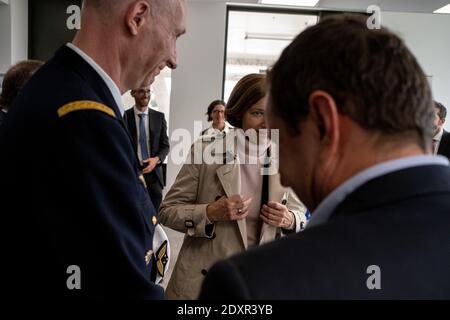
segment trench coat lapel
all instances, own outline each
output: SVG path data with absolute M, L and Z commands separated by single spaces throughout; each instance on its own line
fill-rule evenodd
M 268 201 L 272 201 L 281 202 L 286 195 L 283 188 L 280 187 L 280 178 L 279 174 L 269 175 L 268 188 L 269 194 Z M 275 239 L 277 230 L 276 228 L 264 222 L 263 221 L 261 229 L 260 244 L 263 244 Z
M 226 164 L 220 167 L 216 171 L 217 175 L 228 198 L 229 197 L 235 194 L 241 194 L 241 181 L 239 163 L 235 163 L 233 164 Z M 239 229 L 245 249 L 247 249 L 247 237 L 246 220 L 242 219 L 237 221 Z

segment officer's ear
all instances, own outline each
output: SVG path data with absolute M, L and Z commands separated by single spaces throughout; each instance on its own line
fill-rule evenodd
M 128 10 L 126 16 L 127 27 L 130 32 L 133 36 L 136 36 L 145 24 L 150 17 L 150 7 L 148 1 L 142 0 L 133 4 Z
M 135 90 L 131 90 L 130 93 L 130 94 L 134 99 L 136 91 Z

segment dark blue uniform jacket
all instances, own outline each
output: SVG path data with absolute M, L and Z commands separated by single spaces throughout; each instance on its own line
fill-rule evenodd
M 2 176 L 0 180 L 2 224 L 4 238 L 3 265 L 6 269 L 4 291 L 27 297 L 42 297 L 46 295 L 86 297 L 90 298 L 121 297 L 153 299 L 162 298 L 163 290 L 150 281 L 152 265 L 151 252 L 156 212 L 140 179 L 141 174 L 131 140 L 117 106 L 110 91 L 96 71 L 71 49 L 65 46 L 60 49 L 53 58 L 35 74 L 16 101 L 0 134 Z M 67 284 L 77 283 L 70 276 L 75 274 L 69 266 L 77 266 L 81 272 L 81 290 L 69 290 Z

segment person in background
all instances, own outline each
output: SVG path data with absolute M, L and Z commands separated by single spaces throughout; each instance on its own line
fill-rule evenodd
M 198 297 L 203 279 L 214 262 L 234 254 L 273 240 L 280 237 L 282 233 L 291 233 L 299 231 L 305 226 L 306 220 L 304 215 L 307 210 L 290 189 L 281 187 L 276 164 L 276 149 L 267 138 L 264 115 L 265 111 L 264 97 L 266 93 L 265 82 L 267 76 L 258 74 L 249 74 L 239 81 L 231 94 L 226 111 L 227 119 L 234 128 L 222 139 L 201 139 L 193 145 L 191 158 L 186 161 L 160 207 L 160 218 L 163 225 L 186 234 L 172 275 L 166 291 L 166 297 L 170 299 L 194 299 Z M 201 163 L 195 163 L 197 146 L 206 158 L 214 153 L 215 163 L 209 163 L 205 160 Z M 277 170 L 270 175 L 261 171 L 264 168 Z M 224 145 L 233 142 L 229 149 Z
M 219 134 L 227 134 L 232 127 L 225 119 L 225 102 L 221 100 L 212 101 L 208 107 L 206 115 L 208 116 L 207 122 L 212 122 L 210 127 L 206 129 L 202 132 L 202 136 L 206 135 L 211 136 L 215 136 Z
M 450 133 L 444 130 L 444 126 L 447 114 L 447 110 L 444 105 L 436 101 L 435 100 L 435 104 L 434 108 L 435 112 L 434 123 L 433 149 L 434 154 L 442 155 L 450 159 Z
M 290 299 L 450 299 L 450 167 L 447 158 L 431 155 L 432 146 L 434 106 L 428 81 L 417 60 L 401 39 L 385 28 L 371 30 L 367 28 L 367 16 L 341 14 L 326 17 L 304 31 L 285 49 L 269 74 L 269 91 L 267 101 L 268 128 L 279 129 L 281 184 L 292 187 L 313 214 L 304 231 L 220 262 L 211 268 L 204 282 L 201 299 L 228 300 L 253 299 L 257 300 Z
M 148 106 L 151 99 L 151 90 L 150 83 L 146 83 L 139 88 L 131 90 L 131 95 L 135 101 L 135 106 L 126 111 L 126 118 L 127 126 L 131 133 L 135 149 L 137 152 L 139 160 L 143 168 L 143 172 L 149 195 L 155 207 L 159 209 L 162 199 L 162 193 L 164 186 L 163 163 L 169 152 L 170 147 L 167 132 L 167 124 L 163 113 L 149 108 Z
M 8 112 L 13 104 L 14 101 L 17 97 L 26 84 L 36 71 L 43 65 L 43 61 L 33 60 L 28 60 L 19 62 L 10 68 L 6 73 L 3 79 L 2 86 L 2 90 L 0 96 L 0 128 L 5 119 Z

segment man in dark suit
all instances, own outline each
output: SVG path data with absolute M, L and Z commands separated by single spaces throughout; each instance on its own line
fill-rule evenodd
M 163 263 L 153 246 L 158 238 L 153 236 L 162 228 L 158 225 L 157 213 L 147 193 L 131 139 L 123 119 L 122 94 L 146 81 L 152 82 L 164 67 L 176 68 L 176 38 L 185 31 L 185 2 L 181 0 L 129 1 L 85 0 L 83 4 L 82 25 L 73 42 L 59 49 L 53 58 L 35 74 L 16 101 L 5 123 L 0 140 L 0 149 L 9 156 L 0 158 L 0 167 L 5 168 L 0 181 L 3 235 L 2 266 L 6 268 L 2 289 L 11 297 L 25 296 L 35 298 L 54 297 L 117 298 L 163 299 L 163 289 L 150 279 Z M 140 59 L 126 59 L 132 55 Z
M 450 170 L 448 159 L 431 155 L 431 143 L 433 131 L 433 103 L 430 89 L 425 75 L 415 58 L 400 38 L 385 29 L 369 30 L 364 16 L 340 15 L 325 18 L 299 35 L 284 51 L 270 73 L 267 118 L 269 129 L 279 129 L 280 172 L 283 184 L 292 187 L 299 197 L 313 213 L 309 224 L 304 231 L 221 262 L 210 269 L 205 280 L 201 297 L 207 299 L 435 299 L 450 298 Z
M 169 152 L 170 147 L 167 132 L 167 125 L 163 113 L 148 108 L 151 97 L 150 82 L 143 85 L 139 88 L 131 91 L 131 95 L 135 100 L 135 106 L 126 111 L 126 119 L 127 125 L 133 139 L 134 147 L 137 152 L 139 160 L 143 168 L 144 176 L 149 194 L 155 207 L 158 208 L 162 200 L 162 191 L 164 187 L 163 163 Z
M 450 133 L 444 130 L 445 119 L 446 121 L 447 110 L 444 105 L 436 101 L 435 100 L 435 104 L 434 131 L 433 143 L 434 153 L 437 154 L 442 155 L 450 159 Z

